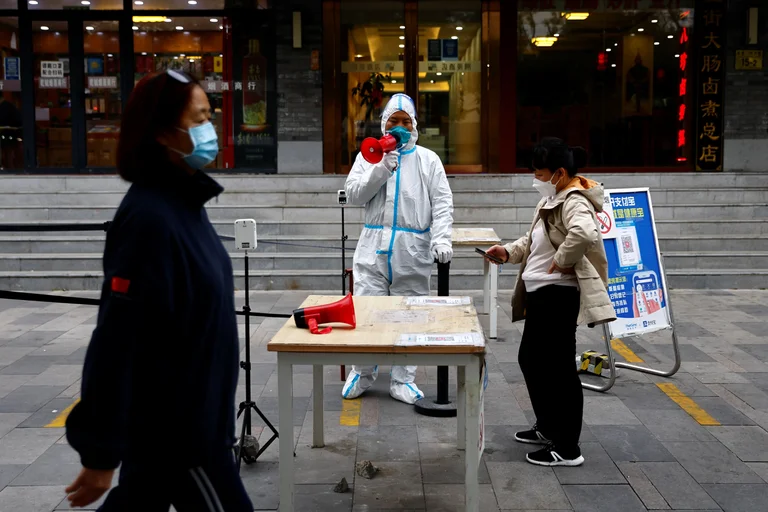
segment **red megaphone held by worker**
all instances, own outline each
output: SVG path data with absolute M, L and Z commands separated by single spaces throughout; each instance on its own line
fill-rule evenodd
M 410 138 L 410 132 L 404 128 L 397 126 L 391 130 L 378 140 L 372 137 L 364 139 L 361 146 L 361 153 L 366 161 L 372 164 L 378 164 L 382 159 L 384 154 L 392 151 L 407 144 Z
M 324 324 L 338 323 L 350 325 L 353 329 L 356 327 L 356 319 L 353 299 L 350 293 L 346 297 L 336 302 L 329 304 L 298 309 L 294 310 L 293 315 L 297 328 L 309 329 L 312 334 L 329 334 L 332 330 L 331 326 L 320 330 L 318 326 Z

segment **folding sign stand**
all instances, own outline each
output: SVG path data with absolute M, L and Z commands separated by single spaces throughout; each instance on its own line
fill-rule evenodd
M 670 321 L 670 325 L 672 332 L 672 339 L 675 361 L 671 370 L 665 371 L 631 363 L 617 362 L 614 359 L 611 347 L 612 338 L 608 324 L 603 324 L 603 337 L 605 341 L 606 353 L 608 357 L 608 368 L 610 371 L 610 376 L 605 384 L 601 386 L 586 383 L 582 382 L 582 387 L 588 389 L 599 392 L 604 392 L 610 389 L 615 383 L 617 368 L 623 368 L 653 375 L 664 377 L 670 377 L 678 371 L 681 365 L 681 359 L 678 339 L 677 337 L 671 300 L 668 293 L 666 293 L 666 306 L 669 312 Z M 663 256 L 660 259 L 661 272 L 663 275 L 663 283 L 667 282 L 663 264 Z

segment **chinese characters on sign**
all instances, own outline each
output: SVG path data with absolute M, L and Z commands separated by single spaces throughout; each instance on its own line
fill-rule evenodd
M 40 78 L 60 78 L 64 77 L 64 62 L 60 61 L 40 61 L 41 69 Z
M 689 121 L 686 117 L 686 105 L 688 101 L 688 77 L 690 77 L 688 60 L 690 39 L 687 25 L 683 26 L 679 38 L 680 49 L 679 50 L 680 59 L 679 64 L 679 76 L 678 99 L 679 104 L 678 119 L 677 152 L 677 162 L 683 162 L 687 161 L 687 126 L 689 126 Z
M 695 17 L 697 56 L 697 70 L 698 75 L 696 96 L 697 100 L 696 117 L 696 170 L 723 171 L 723 142 L 722 138 L 724 122 L 724 97 L 726 34 L 726 0 L 703 0 L 702 7 L 695 10 Z
M 88 76 L 88 89 L 118 89 L 117 76 L 104 76 L 98 77 Z
M 44 89 L 69 89 L 69 79 L 62 77 L 60 78 L 39 78 L 39 88 Z

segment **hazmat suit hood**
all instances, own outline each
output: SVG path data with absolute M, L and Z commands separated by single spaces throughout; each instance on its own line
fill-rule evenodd
M 382 135 L 387 134 L 386 127 L 387 121 L 395 112 L 402 111 L 406 113 L 410 116 L 412 123 L 411 137 L 405 147 L 401 148 L 404 152 L 411 149 L 415 146 L 418 139 L 418 135 L 416 114 L 415 105 L 412 99 L 408 96 L 402 93 L 398 93 L 393 95 L 385 107 L 382 113 L 381 126 Z

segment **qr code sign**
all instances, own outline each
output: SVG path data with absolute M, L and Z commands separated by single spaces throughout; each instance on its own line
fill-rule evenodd
M 621 235 L 621 243 L 624 254 L 631 254 L 635 252 L 634 249 L 631 236 L 627 235 Z

